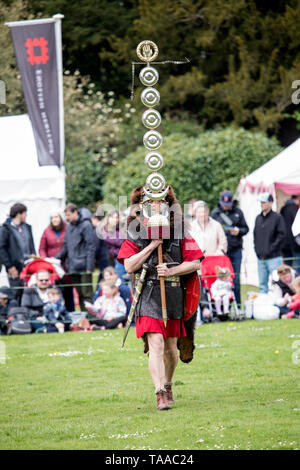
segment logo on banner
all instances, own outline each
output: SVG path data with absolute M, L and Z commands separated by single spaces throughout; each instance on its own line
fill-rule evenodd
M 48 52 L 48 47 L 47 49 L 48 41 L 43 37 L 39 37 L 41 38 L 33 38 L 35 39 L 28 38 L 25 44 L 24 44 L 27 50 L 28 59 L 27 59 L 29 63 L 33 66 L 34 65 L 46 64 L 49 59 Z

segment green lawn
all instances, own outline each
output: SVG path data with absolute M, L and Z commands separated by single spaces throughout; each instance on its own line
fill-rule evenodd
M 250 320 L 243 322 L 234 322 L 197 326 L 195 359 L 189 364 L 180 363 L 176 372 L 174 390 L 176 405 L 169 411 L 157 412 L 155 404 L 155 397 L 147 366 L 147 358 L 142 351 L 142 342 L 136 339 L 134 327 L 130 331 L 124 349 L 120 348 L 123 332 L 119 330 L 94 332 L 0 337 L 6 347 L 6 363 L 0 366 L 1 411 L 0 416 L 0 449 L 238 449 L 300 449 L 300 436 L 299 361 L 292 358 L 296 341 L 300 339 L 300 323 L 296 320 L 262 322 Z

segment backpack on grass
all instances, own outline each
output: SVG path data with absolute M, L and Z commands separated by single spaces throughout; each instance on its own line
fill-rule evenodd
M 7 335 L 14 334 L 28 334 L 32 332 L 31 322 L 29 321 L 30 315 L 26 307 L 12 307 L 9 312 L 7 328 Z

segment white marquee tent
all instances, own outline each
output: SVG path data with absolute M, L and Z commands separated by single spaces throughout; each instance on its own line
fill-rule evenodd
M 261 212 L 261 206 L 257 199 L 260 193 L 268 191 L 273 195 L 274 199 L 273 210 L 279 212 L 284 203 L 292 194 L 300 194 L 300 138 L 262 166 L 246 177 L 241 179 L 237 192 L 237 198 L 246 220 L 249 227 L 249 232 L 244 238 L 244 247 L 242 269 L 242 277 L 241 282 L 247 284 L 258 285 L 257 266 L 257 259 L 254 251 L 253 242 L 253 230 L 256 216 Z
M 28 210 L 27 222 L 32 225 L 36 251 L 38 251 L 40 239 L 43 231 L 49 223 L 49 214 L 54 210 L 63 211 L 65 202 L 65 175 L 64 168 L 59 168 L 56 166 L 39 166 L 33 133 L 31 123 L 28 115 L 19 115 L 0 118 L 0 158 L 1 162 L 0 181 L 0 223 L 4 222 L 8 216 L 10 207 L 16 202 L 21 202 L 27 206 Z

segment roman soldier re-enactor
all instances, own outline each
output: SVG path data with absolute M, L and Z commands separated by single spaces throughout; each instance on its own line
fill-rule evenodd
M 204 257 L 201 250 L 192 237 L 187 234 L 187 227 L 184 227 L 184 220 L 182 212 L 171 185 L 165 197 L 160 203 L 164 205 L 169 223 L 169 236 L 160 236 L 164 239 L 151 239 L 147 231 L 148 220 L 145 206 L 153 206 L 157 203 L 146 196 L 144 187 L 140 186 L 133 191 L 131 197 L 131 210 L 128 220 L 127 238 L 123 242 L 117 259 L 123 263 L 127 272 L 134 275 L 136 284 L 145 265 L 147 269 L 144 283 L 135 309 L 136 317 L 136 334 L 138 338 L 143 338 L 145 344 L 144 352 L 148 353 L 150 374 L 154 383 L 158 410 L 167 410 L 174 402 L 172 392 L 173 377 L 178 361 L 178 348 L 180 352 L 180 359 L 184 362 L 192 361 L 194 348 L 193 339 L 196 313 L 200 292 L 199 279 L 197 273 L 200 267 L 200 262 Z M 167 313 L 166 327 L 163 320 L 162 297 L 160 287 L 160 277 L 164 279 Z M 163 263 L 158 263 L 158 245 L 162 245 Z M 189 309 L 190 319 L 186 314 Z

